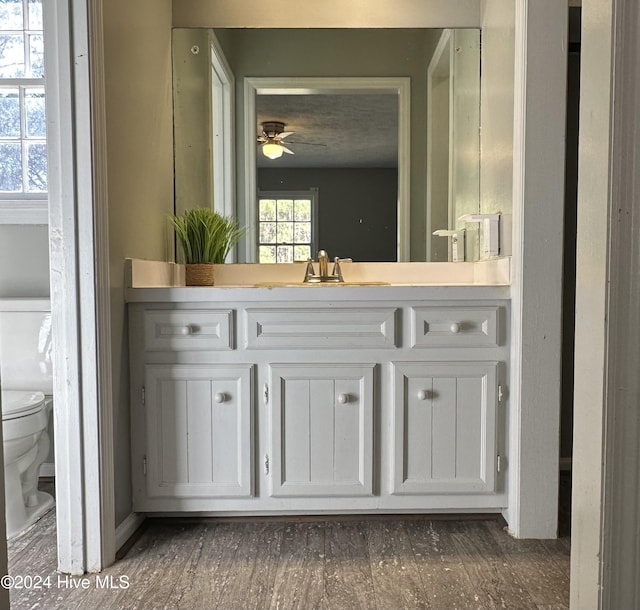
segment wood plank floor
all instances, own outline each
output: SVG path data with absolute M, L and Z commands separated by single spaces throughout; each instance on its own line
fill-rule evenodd
M 332 609 L 399 610 L 404 608 L 461 609 L 534 609 L 557 610 L 569 607 L 569 538 L 550 541 L 514 540 L 503 531 L 499 520 L 456 520 L 411 517 L 306 519 L 186 520 L 147 520 L 147 526 L 122 559 L 101 574 L 86 576 L 87 588 L 83 590 L 80 579 L 72 580 L 55 572 L 55 516 L 52 510 L 29 532 L 9 544 L 10 575 L 50 578 L 41 588 L 14 589 L 11 593 L 11 609 L 75 610 L 142 609 L 244 610 Z

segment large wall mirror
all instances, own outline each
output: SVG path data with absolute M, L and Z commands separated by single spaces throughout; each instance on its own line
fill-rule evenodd
M 238 261 L 290 261 L 322 247 L 332 256 L 350 257 L 358 261 L 445 261 L 451 258 L 450 239 L 432 236 L 433 230 L 460 228 L 459 216 L 479 211 L 480 115 L 480 31 L 476 29 L 221 29 L 175 29 L 173 41 L 176 211 L 206 205 L 228 215 L 233 214 L 250 229 Z M 290 134 L 278 141 L 289 150 L 273 158 L 264 154 L 264 125 L 273 130 L 274 124 Z

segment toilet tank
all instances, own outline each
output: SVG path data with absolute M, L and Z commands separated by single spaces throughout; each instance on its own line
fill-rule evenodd
M 0 381 L 3 390 L 37 390 L 49 395 L 53 393 L 52 384 L 52 342 L 50 300 L 45 298 L 11 298 L 9 299 L 0 299 Z

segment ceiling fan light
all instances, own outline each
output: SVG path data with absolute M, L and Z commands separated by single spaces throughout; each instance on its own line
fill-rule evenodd
M 279 144 L 270 142 L 266 142 L 268 143 L 263 144 L 262 149 L 263 154 L 270 159 L 277 159 L 283 155 L 283 147 Z

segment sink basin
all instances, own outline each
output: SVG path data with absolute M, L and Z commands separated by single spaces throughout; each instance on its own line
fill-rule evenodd
M 253 284 L 254 287 L 266 287 L 270 288 L 275 287 L 330 287 L 353 286 L 391 285 L 387 282 L 371 281 L 351 282 L 347 281 L 343 282 L 322 282 L 318 283 L 290 282 L 279 282 L 276 281 L 272 282 L 266 282 Z

